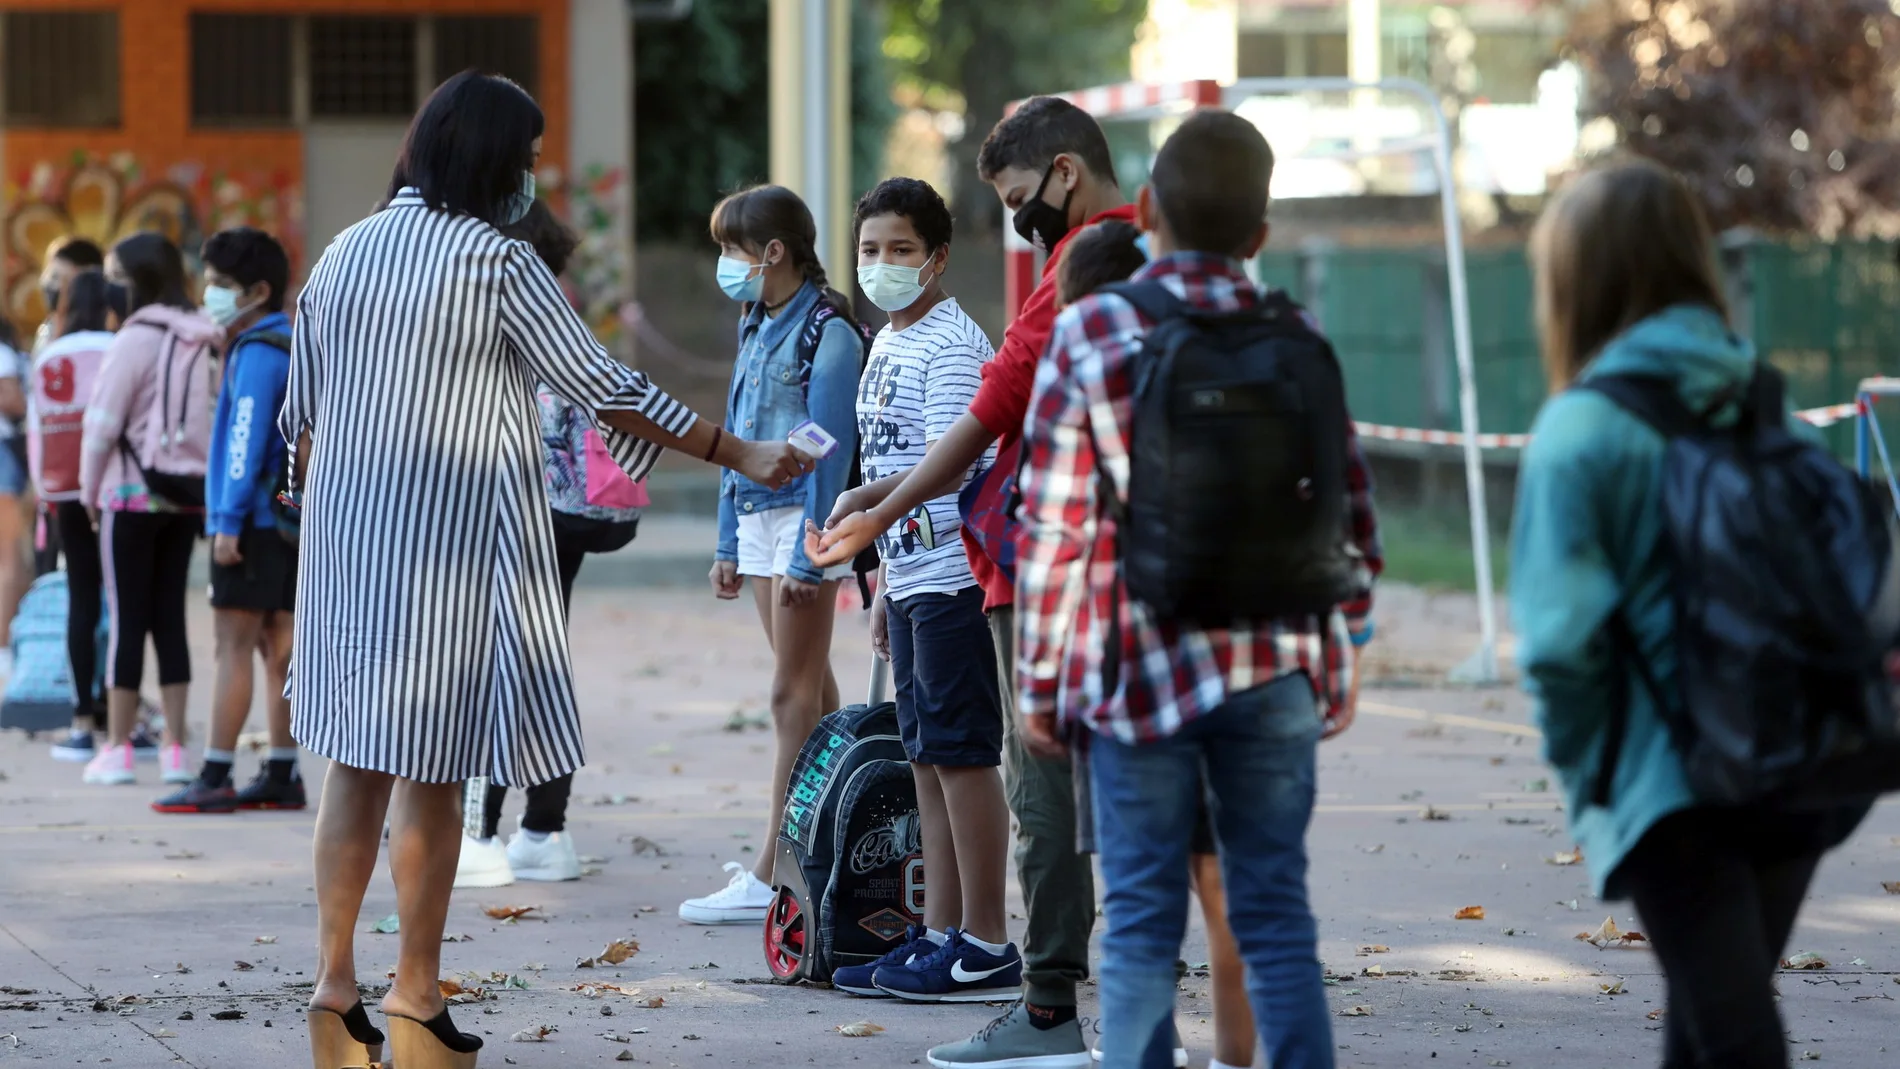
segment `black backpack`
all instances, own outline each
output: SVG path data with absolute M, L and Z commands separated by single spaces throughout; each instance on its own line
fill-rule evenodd
M 925 889 L 915 788 L 892 703 L 849 706 L 825 716 L 802 746 L 788 786 L 774 869 L 775 894 L 765 922 L 764 947 L 768 966 L 778 982 L 827 981 L 838 967 L 870 963 L 901 943 L 909 925 L 922 923 Z
M 1660 482 L 1664 519 L 1661 550 L 1673 567 L 1676 688 L 1663 691 L 1620 609 L 1608 624 L 1609 639 L 1658 706 L 1697 799 L 1710 804 L 1821 805 L 1864 798 L 1900 787 L 1900 721 L 1883 661 L 1900 634 L 1900 573 L 1893 566 L 1893 519 L 1869 485 L 1825 450 L 1793 435 L 1786 426 L 1782 376 L 1764 364 L 1744 388 L 1723 396 L 1702 413 L 1691 412 L 1668 379 L 1630 375 L 1601 376 L 1579 383 L 1640 418 L 1667 440 Z M 1611 712 L 1594 801 L 1606 804 L 1625 730 L 1627 700 L 1617 700 Z M 1733 401 L 1740 412 L 1735 424 L 1718 428 L 1708 418 Z
M 1354 595 L 1358 563 L 1348 544 L 1348 418 L 1342 373 L 1331 345 L 1307 324 L 1297 305 L 1281 291 L 1270 291 L 1256 308 L 1224 313 L 1192 308 L 1155 281 L 1108 286 L 1152 323 L 1133 362 L 1129 485 L 1124 506 L 1103 473 L 1102 497 L 1117 522 L 1117 547 L 1127 592 L 1162 619 L 1225 627 L 1241 620 L 1323 615 Z
M 296 545 L 300 539 L 301 508 L 288 503 L 289 493 L 289 473 L 294 445 L 287 443 L 285 453 L 272 477 L 270 508 L 276 532 L 288 543 Z M 245 336 L 243 341 L 254 341 L 275 347 L 286 353 L 291 352 L 292 338 L 282 331 L 265 331 Z

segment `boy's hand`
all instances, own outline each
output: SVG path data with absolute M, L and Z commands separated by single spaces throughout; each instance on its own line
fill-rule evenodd
M 849 562 L 873 543 L 884 528 L 873 516 L 870 510 L 854 512 L 828 520 L 828 527 L 822 531 L 808 520 L 806 535 L 806 557 L 816 568 L 828 568 Z
M 709 580 L 717 598 L 724 600 L 734 600 L 739 597 L 741 588 L 741 579 L 737 572 L 736 562 L 719 560 L 714 562 L 709 575 Z
M 213 558 L 215 563 L 221 566 L 230 567 L 241 563 L 243 559 L 239 547 L 239 537 L 230 535 L 218 534 L 213 538 Z
M 871 644 L 875 655 L 887 662 L 891 660 L 886 600 L 881 594 L 874 600 L 871 612 L 870 631 Z
M 1022 725 L 1025 747 L 1034 756 L 1047 759 L 1058 759 L 1068 756 L 1067 744 L 1058 733 L 1056 716 L 1052 712 L 1022 715 Z
M 851 513 L 870 510 L 876 504 L 866 499 L 865 488 L 861 486 L 844 491 L 836 498 L 833 509 L 825 522 L 825 526 L 828 530 Z
M 1360 689 L 1362 658 L 1355 656 L 1347 693 L 1343 705 L 1332 710 L 1326 718 L 1321 738 L 1322 741 L 1338 736 L 1348 729 L 1355 720 L 1357 703 Z
M 778 583 L 779 603 L 782 607 L 802 606 L 809 603 L 815 599 L 820 589 L 819 584 L 810 583 L 789 575 L 779 577 Z

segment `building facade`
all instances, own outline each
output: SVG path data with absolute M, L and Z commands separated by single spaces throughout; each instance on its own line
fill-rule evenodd
M 630 274 L 631 40 L 624 0 L 57 0 L 0 0 L 0 312 L 30 330 L 44 314 L 36 281 L 48 242 L 69 232 L 107 243 L 139 229 L 161 230 L 191 253 L 206 234 L 242 223 L 270 230 L 287 244 L 299 279 L 338 231 L 370 213 L 384 193 L 408 122 L 422 100 L 445 78 L 470 67 L 508 75 L 534 94 L 548 117 L 539 187 L 581 229 L 584 242 L 573 281 L 601 333 L 612 334 Z

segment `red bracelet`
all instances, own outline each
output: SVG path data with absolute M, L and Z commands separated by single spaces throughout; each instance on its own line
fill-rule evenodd
M 711 463 L 723 438 L 723 426 L 716 426 L 713 440 L 708 450 L 702 459 L 707 462 Z

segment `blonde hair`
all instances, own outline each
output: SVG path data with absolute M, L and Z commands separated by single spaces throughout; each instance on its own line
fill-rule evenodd
M 1676 174 L 1648 160 L 1624 159 L 1589 170 L 1565 186 L 1551 201 L 1535 225 L 1530 246 L 1536 313 L 1547 380 L 1552 393 L 1567 387 L 1608 342 L 1638 322 L 1676 304 L 1699 304 L 1729 318 L 1709 224 L 1696 197 Z

